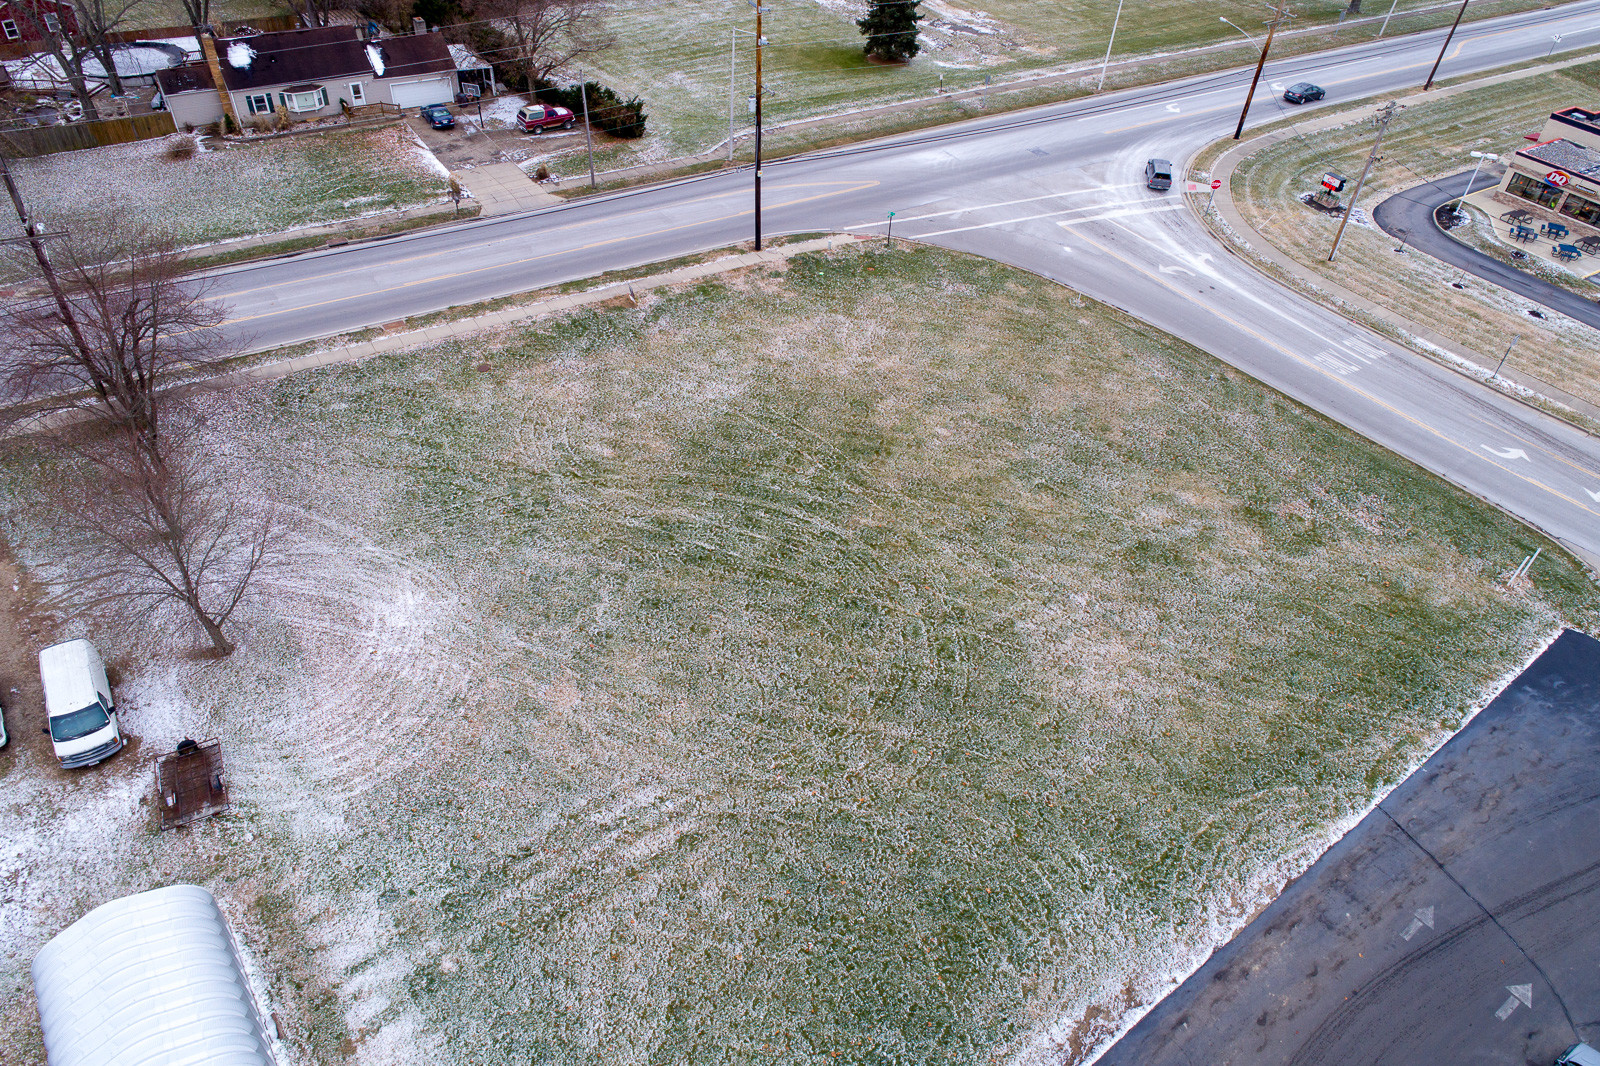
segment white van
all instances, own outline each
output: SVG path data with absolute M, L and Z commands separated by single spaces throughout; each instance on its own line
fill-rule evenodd
M 47 647 L 40 652 L 39 663 L 50 734 L 56 755 L 65 769 L 92 765 L 110 757 L 124 746 L 103 662 L 95 648 L 84 638 Z

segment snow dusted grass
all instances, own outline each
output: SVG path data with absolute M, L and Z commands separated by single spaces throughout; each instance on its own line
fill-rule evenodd
M 132 784 L 133 759 L 71 778 L 27 763 L 28 785 L 5 790 L 3 991 L 19 994 L 38 943 L 106 894 L 188 879 L 212 886 L 240 920 L 305 1063 L 880 1062 L 986 1061 L 1100 1007 L 1114 1015 L 1165 990 L 1163 976 L 1230 929 L 1343 819 L 1400 777 L 1568 616 L 1593 629 L 1592 590 L 1548 545 L 1532 588 L 1505 589 L 1499 578 L 1540 542 L 1515 524 L 1144 326 L 1028 275 L 939 252 L 847 251 L 528 328 L 292 379 L 218 399 L 208 431 L 263 468 L 263 491 L 299 513 L 300 566 L 277 572 L 224 663 L 190 663 L 155 636 L 111 644 L 130 730 L 152 751 L 195 729 L 221 735 L 232 767 L 236 812 L 193 833 L 155 835 Z M 78 817 L 110 836 L 87 883 L 55 828 Z M 10 536 L 33 567 L 48 571 L 47 545 L 13 518 Z M 24 1008 L 6 1006 L 7 1030 L 37 1033 Z
M 1316 189 L 1322 174 L 1331 169 L 1352 177 L 1360 173 L 1374 133 L 1365 113 L 1346 126 L 1277 145 L 1250 156 L 1234 175 L 1233 192 L 1239 209 L 1261 233 L 1300 264 L 1336 282 L 1354 286 L 1414 321 L 1421 322 L 1492 358 L 1504 351 L 1514 335 L 1521 335 L 1513 359 L 1516 366 L 1591 402 L 1600 402 L 1600 368 L 1594 330 L 1422 254 L 1394 252 L 1396 241 L 1372 224 L 1363 210 L 1347 229 L 1336 264 L 1325 261 L 1339 221 L 1305 206 L 1297 198 Z M 1507 156 L 1526 144 L 1523 135 L 1540 129 L 1550 113 L 1574 99 L 1591 98 L 1600 87 L 1600 64 L 1586 64 L 1539 77 L 1461 93 L 1444 100 L 1411 104 L 1393 121 L 1385 137 L 1383 157 L 1367 180 L 1361 203 L 1368 209 L 1401 188 L 1470 168 L 1474 149 Z M 1537 308 L 1549 317 L 1541 319 L 1528 313 Z
M 31 206 L 50 222 L 72 226 L 85 208 L 113 199 L 171 231 L 184 245 L 196 245 L 368 214 L 439 200 L 446 186 L 436 159 L 422 150 L 403 126 L 287 137 L 247 144 L 221 144 L 182 160 L 167 159 L 165 139 L 15 161 L 13 169 Z

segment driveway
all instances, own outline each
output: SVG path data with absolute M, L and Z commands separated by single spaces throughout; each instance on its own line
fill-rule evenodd
M 1435 209 L 1464 194 L 1495 185 L 1499 178 L 1481 174 L 1470 191 L 1465 188 L 1471 172 L 1464 172 L 1403 191 L 1381 202 L 1373 211 L 1373 219 L 1387 233 L 1440 260 L 1594 328 L 1600 329 L 1600 287 L 1590 299 L 1549 283 L 1469 247 L 1445 234 L 1434 222 Z

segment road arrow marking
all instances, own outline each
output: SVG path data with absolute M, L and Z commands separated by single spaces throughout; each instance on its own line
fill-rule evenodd
M 1403 940 L 1408 941 L 1425 926 L 1430 929 L 1434 928 L 1434 909 L 1431 905 L 1414 911 L 1415 916 L 1402 935 Z
M 1532 1004 L 1532 984 L 1527 984 L 1512 986 L 1505 986 L 1511 995 L 1497 1011 L 1496 1016 L 1498 1020 L 1505 1021 L 1516 1009 L 1519 1003 L 1530 1008 Z
M 1193 272 L 1183 267 L 1162 265 L 1158 267 L 1158 272 L 1165 274 L 1176 274 L 1180 273 L 1193 276 Z
M 1169 103 L 1165 108 L 1166 111 L 1174 113 L 1179 113 L 1180 109 L 1178 105 L 1174 103 Z
M 1531 461 L 1524 450 L 1516 448 L 1498 448 L 1487 445 L 1481 445 L 1483 449 L 1501 458 L 1509 460 L 1518 459 Z
M 1585 491 L 1591 498 L 1594 502 L 1600 503 L 1600 491 L 1586 490 Z

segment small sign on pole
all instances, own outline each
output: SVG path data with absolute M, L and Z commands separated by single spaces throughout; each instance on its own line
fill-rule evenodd
M 895 216 L 896 212 L 892 211 L 888 211 L 888 224 L 886 244 L 892 248 L 892 221 Z

